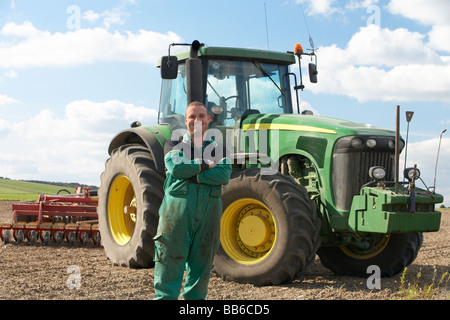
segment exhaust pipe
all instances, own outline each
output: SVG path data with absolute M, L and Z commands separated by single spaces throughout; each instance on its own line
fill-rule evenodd
M 186 73 L 187 95 L 187 103 L 188 105 L 192 102 L 196 101 L 204 103 L 203 81 L 203 77 L 202 62 L 198 55 L 198 51 L 203 44 L 196 40 L 192 44 L 190 50 L 190 56 L 188 60 L 186 60 Z

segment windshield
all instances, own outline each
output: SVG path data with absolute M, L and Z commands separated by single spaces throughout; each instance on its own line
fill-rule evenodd
M 185 64 L 180 64 L 178 68 L 178 77 L 173 80 L 162 79 L 162 83 L 160 103 L 159 123 L 168 123 L 172 129 L 181 128 L 185 127 L 184 116 L 187 105 L 186 79 Z
M 217 127 L 234 127 L 246 111 L 264 114 L 292 113 L 290 91 L 288 87 L 288 67 L 283 65 L 246 61 L 210 59 L 205 61 L 203 66 L 207 75 L 205 86 L 206 95 L 205 100 L 208 110 L 215 106 L 223 107 L 223 113 L 216 117 L 213 125 Z M 174 80 L 163 80 L 160 113 L 160 123 L 168 123 L 174 128 L 184 127 L 184 115 L 187 104 L 186 89 L 185 64 L 180 64 L 178 78 Z

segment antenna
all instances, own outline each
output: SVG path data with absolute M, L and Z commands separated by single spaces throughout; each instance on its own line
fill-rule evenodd
M 268 51 L 269 49 L 269 38 L 268 25 L 267 12 L 266 7 L 266 3 L 264 3 L 265 18 L 266 30 L 267 47 Z
M 311 47 L 312 52 L 313 54 L 315 49 L 314 42 L 310 33 L 306 17 L 304 11 L 301 1 L 300 0 L 299 4 L 301 8 L 302 12 L 302 13 L 306 27 L 308 34 L 309 43 Z
M 441 144 L 442 136 L 447 130 L 448 129 L 445 129 L 441 131 L 440 136 L 438 150 L 436 161 L 435 168 L 435 173 L 434 182 L 433 193 L 435 193 L 436 189 L 436 184 L 437 168 L 439 156 Z

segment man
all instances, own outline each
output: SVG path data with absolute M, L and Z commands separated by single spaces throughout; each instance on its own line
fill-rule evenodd
M 223 146 L 207 138 L 207 130 L 211 119 L 205 106 L 199 102 L 192 102 L 186 109 L 185 121 L 187 128 L 187 133 L 179 140 L 169 140 L 165 146 L 166 180 L 164 186 L 165 195 L 159 211 L 160 216 L 157 234 L 155 238 L 155 271 L 154 284 L 156 299 L 177 299 L 180 293 L 184 272 L 187 271 L 182 297 L 189 300 L 198 300 L 206 298 L 211 268 L 214 256 L 218 248 L 220 237 L 220 220 L 222 211 L 221 192 L 221 186 L 229 182 L 231 171 L 231 161 L 227 158 Z

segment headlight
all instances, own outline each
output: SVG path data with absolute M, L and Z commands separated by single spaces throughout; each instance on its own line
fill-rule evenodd
M 395 141 L 393 140 L 389 140 L 388 143 L 389 148 L 394 149 L 395 147 Z
M 385 178 L 386 174 L 386 170 L 382 167 L 378 166 L 374 167 L 371 167 L 369 170 L 369 176 L 373 179 L 377 180 L 381 180 Z
M 361 146 L 363 143 L 361 139 L 357 138 L 353 138 L 351 141 L 351 146 L 356 148 Z
M 373 148 L 377 145 L 377 141 L 374 139 L 369 139 L 366 141 L 366 145 L 371 148 Z
M 416 168 L 415 171 L 415 176 L 414 173 L 414 168 L 406 168 L 404 171 L 404 177 L 410 181 L 412 181 L 414 174 L 414 179 L 418 179 L 420 177 L 420 173 L 419 169 Z

